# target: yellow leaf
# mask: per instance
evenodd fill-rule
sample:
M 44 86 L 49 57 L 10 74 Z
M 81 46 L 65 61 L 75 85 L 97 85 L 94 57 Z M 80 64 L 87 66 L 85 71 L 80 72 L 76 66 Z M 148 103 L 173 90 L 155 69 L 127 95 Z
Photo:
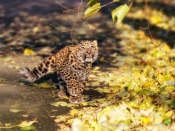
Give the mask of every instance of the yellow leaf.
M 110 54 L 110 57 L 117 57 L 117 53 L 112 53 L 114 54 Z
M 22 67 L 16 66 L 13 67 L 18 70 L 19 69 Z
M 84 106 L 88 105 L 88 103 L 86 102 L 82 102 L 84 103 L 80 103 Z
M 99 67 L 95 67 L 91 70 L 94 72 L 99 70 L 101 68 Z M 92 75 L 92 74 L 91 73 L 91 75 Z
M 102 57 L 98 60 L 101 62 L 105 62 L 105 61 L 104 57 Z
M 16 62 L 12 60 L 11 62 L 12 64 L 16 64 Z
M 21 111 L 17 109 L 16 109 L 10 109 L 10 112 L 16 113 Z
M 67 106 L 67 103 L 62 101 L 58 101 L 60 102 L 54 102 L 50 104 L 53 106 L 57 106 L 55 107 L 62 106 Z
M 95 4 L 91 6 L 88 8 L 87 9 L 85 12 L 84 17 L 85 18 L 87 18 L 93 15 L 98 12 L 101 8 L 100 3 L 95 3 Z
M 171 118 L 174 113 L 172 110 L 170 111 L 168 111 L 165 115 L 165 116 L 170 118 L 170 116 Z
M 36 53 L 31 49 L 27 48 L 25 49 L 23 54 L 26 55 L 35 55 Z
M 3 60 L 5 62 L 11 61 L 14 60 L 10 57 L 4 57 Z
M 69 127 L 68 127 L 63 123 L 58 123 L 57 126 L 57 130 L 55 131 L 71 131 Z
M 68 120 L 69 119 L 71 119 L 67 116 L 63 115 L 59 115 L 59 117 L 58 115 L 54 121 L 57 123 L 64 122 Z
M 102 115 L 98 120 L 98 123 L 102 123 L 107 121 L 107 116 L 106 115 Z
M 88 5 L 91 6 L 92 6 L 97 3 L 99 3 L 99 0 L 86 0 Z
M 37 122 L 35 118 L 33 121 L 24 121 L 22 122 L 17 126 L 21 127 L 25 127 L 30 126 L 34 123 Z
M 69 114 L 72 116 L 73 116 L 77 115 L 79 111 L 76 109 L 72 109 L 74 110 L 71 110 Z
M 112 106 L 109 107 L 104 108 L 102 111 L 101 111 L 97 113 L 97 121 L 99 121 L 102 116 L 105 115 L 109 114 L 109 111 L 110 113 L 113 108 Z
M 130 9 L 132 5 L 131 3 L 129 6 L 126 4 L 123 5 L 120 5 L 120 6 L 113 10 L 112 11 L 112 17 L 113 21 L 117 21 L 117 23 L 121 23 L 123 19 Z
M 134 101 L 130 101 L 128 104 L 129 106 L 134 107 L 138 107 L 138 106 Z
M 113 0 L 113 2 L 118 2 L 120 0 Z
M 163 21 L 162 17 L 158 16 L 155 16 L 151 18 L 151 22 L 154 24 L 155 24 L 159 23 Z
M 148 124 L 149 122 L 150 124 L 150 118 L 148 117 L 141 117 L 141 120 L 144 125 Z
M 44 83 L 36 84 L 32 84 L 35 86 L 41 88 L 52 88 L 52 87 L 49 83 L 43 82 Z
M 83 122 L 79 119 L 77 118 L 75 119 L 74 119 L 72 124 L 71 127 L 71 131 L 81 131 L 82 126 Z
M 35 33 L 39 32 L 39 28 L 37 27 L 35 27 L 31 30 Z
M 114 83 L 112 80 L 110 83 L 109 81 L 109 86 L 112 87 L 118 86 L 117 85 L 117 84 L 114 80 Z
M 72 124 L 73 120 L 74 119 L 68 119 L 66 123 L 68 124 Z
M 163 50 L 168 51 L 170 51 L 170 47 L 166 44 L 163 46 Z

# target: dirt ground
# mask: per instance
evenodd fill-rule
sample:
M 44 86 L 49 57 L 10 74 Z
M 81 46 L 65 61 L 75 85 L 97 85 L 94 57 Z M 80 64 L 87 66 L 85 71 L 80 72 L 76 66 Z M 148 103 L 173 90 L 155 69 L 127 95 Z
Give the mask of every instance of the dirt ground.
M 70 110 L 67 108 L 55 108 L 50 105 L 50 103 L 55 101 L 58 100 L 52 94 L 52 89 L 43 89 L 24 85 L 19 82 L 19 78 L 21 77 L 17 72 L 17 70 L 12 68 L 8 68 L 8 63 L 4 63 L 2 59 L 1 58 L 0 66 L 1 64 L 0 73 L 0 78 L 4 78 L 4 81 L 1 81 L 0 86 L 1 90 L 0 91 L 0 100 L 1 98 L 0 105 L 0 124 L 2 127 L 5 123 L 9 123 L 18 124 L 22 121 L 27 120 L 31 121 L 32 120 L 37 119 L 38 123 L 34 124 L 37 128 L 37 130 L 55 130 L 55 126 L 54 119 L 51 118 L 50 115 L 56 116 L 60 114 L 64 114 L 68 112 Z M 15 62 L 19 63 L 18 64 L 26 66 L 32 63 L 32 65 L 36 62 L 38 58 L 33 57 L 31 61 L 31 57 L 18 56 L 17 58 L 13 57 Z M 19 113 L 15 113 L 12 111 L 10 111 L 14 109 L 17 109 L 21 111 Z M 17 129 L 13 128 L 13 130 L 19 130 L 17 127 Z

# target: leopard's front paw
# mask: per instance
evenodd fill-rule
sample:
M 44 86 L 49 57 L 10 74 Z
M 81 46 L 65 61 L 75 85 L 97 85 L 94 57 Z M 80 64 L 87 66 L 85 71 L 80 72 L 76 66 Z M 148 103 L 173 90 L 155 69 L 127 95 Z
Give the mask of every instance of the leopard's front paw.
M 79 104 L 83 102 L 84 102 L 84 98 L 81 96 L 71 96 L 70 95 L 69 100 L 70 103 Z
M 57 94 L 57 95 L 59 98 L 63 98 L 67 96 L 65 91 L 63 90 L 59 90 Z

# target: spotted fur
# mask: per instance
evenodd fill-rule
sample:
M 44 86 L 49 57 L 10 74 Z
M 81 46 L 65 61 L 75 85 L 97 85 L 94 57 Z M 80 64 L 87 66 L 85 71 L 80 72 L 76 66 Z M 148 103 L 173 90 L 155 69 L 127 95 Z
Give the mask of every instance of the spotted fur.
M 80 103 L 84 101 L 82 95 L 87 80 L 91 69 L 92 67 L 92 63 L 97 60 L 98 54 L 98 48 L 97 41 L 95 40 L 93 41 L 83 41 L 79 44 L 74 46 L 67 46 L 54 55 L 46 59 L 37 66 L 35 67 L 31 70 L 28 68 L 23 68 L 19 71 L 25 78 L 28 82 L 33 82 L 52 71 L 57 72 L 58 76 L 59 83 L 59 87 L 58 96 L 61 97 L 65 95 L 66 95 L 66 91 L 69 95 L 69 101 L 72 103 Z

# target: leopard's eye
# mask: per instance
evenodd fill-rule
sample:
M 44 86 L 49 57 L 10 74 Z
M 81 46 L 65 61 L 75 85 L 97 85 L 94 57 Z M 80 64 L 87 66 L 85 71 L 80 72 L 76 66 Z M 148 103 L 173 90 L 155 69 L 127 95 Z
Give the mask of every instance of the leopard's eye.
M 92 44 L 91 49 L 95 48 Z
M 83 46 L 81 46 L 81 49 L 85 49 L 85 47 Z

